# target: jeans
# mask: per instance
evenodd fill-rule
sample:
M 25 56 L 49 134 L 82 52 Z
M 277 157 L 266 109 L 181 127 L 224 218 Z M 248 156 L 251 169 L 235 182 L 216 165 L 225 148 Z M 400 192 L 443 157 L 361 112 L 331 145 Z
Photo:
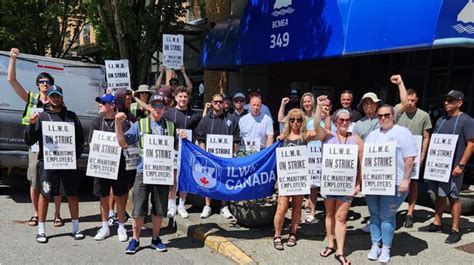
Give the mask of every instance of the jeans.
M 372 244 L 377 244 L 382 243 L 386 247 L 391 247 L 396 225 L 396 219 L 395 217 L 398 209 L 407 196 L 409 192 L 400 193 L 398 190 L 400 186 L 396 186 L 396 191 L 397 195 L 392 196 L 382 195 L 366 195 L 366 198 L 370 214 L 370 229 Z

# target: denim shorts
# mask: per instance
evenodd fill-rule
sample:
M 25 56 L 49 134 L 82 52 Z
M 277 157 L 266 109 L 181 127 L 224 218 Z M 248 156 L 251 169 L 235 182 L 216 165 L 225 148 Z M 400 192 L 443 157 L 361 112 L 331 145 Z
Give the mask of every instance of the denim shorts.
M 343 202 L 352 203 L 353 197 L 351 196 L 346 196 L 330 195 L 322 195 L 322 197 L 326 200 L 338 200 Z

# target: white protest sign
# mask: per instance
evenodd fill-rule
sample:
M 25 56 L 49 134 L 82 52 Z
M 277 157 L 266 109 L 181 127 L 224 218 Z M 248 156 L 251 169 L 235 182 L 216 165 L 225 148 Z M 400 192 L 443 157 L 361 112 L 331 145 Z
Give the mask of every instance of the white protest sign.
M 107 81 L 107 87 L 115 91 L 118 89 L 131 89 L 130 76 L 129 67 L 129 63 L 126 59 L 124 60 L 105 60 L 106 71 Z
M 242 137 L 242 142 L 246 152 L 259 152 L 261 148 L 261 142 L 260 138 L 254 138 L 246 137 Z
M 368 195 L 395 195 L 396 181 L 396 143 L 390 142 L 386 143 L 368 143 L 364 144 L 364 148 L 362 166 L 362 193 Z
M 420 162 L 422 146 L 423 138 L 421 135 L 413 135 L 415 139 L 416 143 L 417 152 L 417 156 L 415 158 L 412 172 L 411 179 L 419 180 L 417 179 L 419 179 L 420 167 L 421 167 Z
M 233 154 L 232 152 L 233 142 L 233 136 L 231 135 L 208 134 L 206 138 L 206 151 L 217 156 L 225 158 L 232 158 Z
M 134 145 L 130 145 L 125 149 L 123 151 L 125 158 L 126 164 L 126 168 L 125 168 L 127 171 L 136 169 L 137 168 L 137 164 L 140 157 L 140 148 L 138 144 Z
M 91 141 L 90 146 L 86 175 L 88 176 L 109 179 L 113 180 L 117 180 L 119 168 L 121 152 L 121 148 L 118 143 L 115 133 L 111 132 L 106 132 L 102 131 L 94 130 Z
M 76 169 L 76 157 L 75 134 L 75 127 L 73 123 L 63 122 L 59 122 L 43 121 L 42 124 L 44 168 L 47 169 Z
M 452 165 L 455 151 L 459 135 L 441 134 L 432 134 L 430 141 L 426 162 L 424 176 L 425 179 L 442 182 L 448 182 L 450 178 L 452 170 Z
M 352 196 L 354 193 L 356 182 L 358 162 L 358 146 L 354 144 L 325 144 L 323 147 L 322 171 L 321 184 L 321 194 L 328 195 L 348 196 Z
M 39 144 L 37 141 L 36 143 L 30 146 L 30 148 L 31 152 L 35 153 L 39 153 Z
M 168 68 L 175 69 L 180 69 L 180 66 L 183 65 L 184 45 L 184 36 L 180 34 L 179 35 L 163 34 L 163 47 L 162 51 L 163 57 L 163 65 Z
M 166 185 L 174 185 L 174 177 L 173 173 L 174 165 L 173 161 L 175 153 L 174 146 L 174 138 L 171 136 L 156 135 L 144 134 L 143 167 L 143 184 Z
M 311 181 L 308 172 L 307 164 L 308 162 L 308 148 L 304 145 L 302 146 L 280 147 L 276 149 L 278 184 L 278 191 L 280 196 L 288 196 L 309 194 Z
M 307 144 L 308 152 L 308 171 L 310 178 L 311 182 L 311 186 L 312 188 L 316 187 L 320 187 L 321 183 L 321 174 L 322 152 L 322 145 L 321 141 L 312 141 Z

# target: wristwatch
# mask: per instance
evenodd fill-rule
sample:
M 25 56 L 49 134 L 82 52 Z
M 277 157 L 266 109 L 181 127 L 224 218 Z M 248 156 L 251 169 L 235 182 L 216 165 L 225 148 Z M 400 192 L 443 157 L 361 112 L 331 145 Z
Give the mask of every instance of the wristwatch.
M 463 170 L 464 170 L 466 165 L 462 163 L 458 163 L 458 166 Z

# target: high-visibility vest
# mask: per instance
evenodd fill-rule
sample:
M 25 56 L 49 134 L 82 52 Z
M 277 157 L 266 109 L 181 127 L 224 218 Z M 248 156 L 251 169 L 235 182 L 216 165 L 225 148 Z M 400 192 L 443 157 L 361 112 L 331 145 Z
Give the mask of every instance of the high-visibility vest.
M 149 134 L 151 133 L 150 126 L 150 118 L 148 117 L 146 118 L 141 118 L 139 121 L 140 141 L 140 155 L 143 155 L 144 140 L 144 136 L 145 134 Z M 174 136 L 174 123 L 170 121 L 166 120 L 165 119 L 166 128 L 165 128 L 167 136 Z
M 25 125 L 29 125 L 29 122 L 31 110 L 32 108 L 36 108 L 38 103 L 40 99 L 40 94 L 38 93 L 34 93 L 30 91 L 29 93 L 28 91 L 28 97 L 27 104 L 26 104 L 22 119 L 22 124 Z

